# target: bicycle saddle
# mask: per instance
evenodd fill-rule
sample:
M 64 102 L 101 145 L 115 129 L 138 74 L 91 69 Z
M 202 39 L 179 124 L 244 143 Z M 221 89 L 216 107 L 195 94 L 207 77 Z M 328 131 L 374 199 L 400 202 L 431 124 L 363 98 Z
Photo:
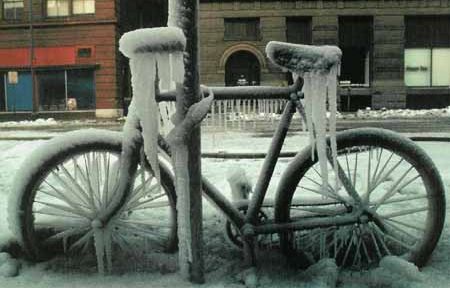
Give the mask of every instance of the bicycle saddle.
M 186 44 L 186 39 L 181 29 L 174 27 L 159 27 L 157 28 L 150 28 L 138 29 L 124 34 L 119 41 L 119 49 L 123 54 L 129 58 L 136 54 L 143 53 L 156 53 L 165 52 L 167 53 L 180 52 L 184 51 Z
M 340 65 L 342 53 L 338 46 L 317 46 L 296 44 L 274 41 L 270 41 L 266 47 L 266 53 L 269 59 L 277 66 L 283 69 L 299 74 L 306 72 L 319 72 L 326 73 L 334 66 Z

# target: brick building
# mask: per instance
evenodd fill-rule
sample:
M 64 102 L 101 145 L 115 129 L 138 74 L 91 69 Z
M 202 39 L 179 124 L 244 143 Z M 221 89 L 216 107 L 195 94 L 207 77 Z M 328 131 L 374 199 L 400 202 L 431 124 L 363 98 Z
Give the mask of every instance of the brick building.
M 389 107 L 405 108 L 440 107 L 450 105 L 450 0 L 412 1 L 400 0 L 330 1 L 312 0 L 250 1 L 200 0 L 201 79 L 203 83 L 213 85 L 259 84 L 286 85 L 289 80 L 286 74 L 271 65 L 265 56 L 264 48 L 268 41 L 275 40 L 318 45 L 327 44 L 339 45 L 344 52 L 341 77 L 340 100 L 341 110 L 352 110 L 369 106 L 374 108 Z M 91 116 L 115 116 L 121 112 L 130 95 L 128 62 L 118 52 L 117 41 L 124 32 L 141 27 L 163 26 L 166 22 L 167 0 L 0 0 L 0 114 L 22 111 L 33 111 L 37 113 L 53 113 L 61 111 L 81 112 Z
M 161 12 L 167 6 L 161 0 L 147 1 L 138 0 L 128 1 L 106 0 L 0 0 L 0 112 L 12 113 L 33 111 L 40 114 L 57 115 L 60 111 L 83 112 L 83 116 L 112 117 L 121 114 L 124 93 L 127 93 L 128 81 L 126 69 L 127 63 L 117 49 L 117 41 L 124 32 L 141 27 L 161 26 L 166 22 Z

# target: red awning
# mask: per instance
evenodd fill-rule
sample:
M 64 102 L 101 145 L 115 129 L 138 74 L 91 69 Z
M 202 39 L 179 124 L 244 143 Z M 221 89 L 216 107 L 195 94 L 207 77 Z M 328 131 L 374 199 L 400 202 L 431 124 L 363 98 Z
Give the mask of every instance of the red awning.
M 39 47 L 34 49 L 34 67 L 57 66 L 68 65 L 72 65 L 76 64 L 76 47 Z M 13 48 L 11 49 L 0 49 L 0 67 L 10 67 L 25 68 L 30 66 L 30 48 Z

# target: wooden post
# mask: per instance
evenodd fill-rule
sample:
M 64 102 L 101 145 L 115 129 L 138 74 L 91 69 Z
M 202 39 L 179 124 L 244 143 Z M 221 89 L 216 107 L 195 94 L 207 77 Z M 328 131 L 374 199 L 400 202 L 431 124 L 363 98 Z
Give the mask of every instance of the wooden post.
M 181 251 L 178 253 L 191 254 L 191 261 L 187 263 L 179 263 L 181 272 L 187 271 L 189 275 L 182 275 L 188 278 L 191 282 L 198 283 L 204 283 L 203 243 L 202 226 L 202 207 L 200 142 L 200 128 L 198 125 L 190 134 L 185 144 L 185 148 L 188 154 L 188 158 L 189 189 L 185 189 L 189 196 L 189 211 L 190 219 L 178 219 L 179 225 L 189 225 L 188 231 L 190 235 L 183 235 L 190 238 L 188 242 L 190 246 L 189 251 Z M 185 66 L 185 77 L 181 97 L 177 97 L 177 123 L 181 122 L 184 118 L 189 107 L 200 100 L 199 65 L 198 13 L 199 0 L 170 0 L 169 6 L 171 10 L 169 17 L 169 26 L 177 26 L 183 30 L 187 40 L 184 60 Z

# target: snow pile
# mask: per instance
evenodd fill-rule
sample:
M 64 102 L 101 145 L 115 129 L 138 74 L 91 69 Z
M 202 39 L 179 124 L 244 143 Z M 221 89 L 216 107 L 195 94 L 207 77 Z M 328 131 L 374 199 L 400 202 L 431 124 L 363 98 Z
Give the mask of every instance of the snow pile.
M 338 280 L 339 272 L 338 268 L 334 259 L 326 258 L 316 263 L 308 268 L 304 273 L 306 280 L 312 285 L 307 287 L 328 288 L 336 287 L 336 285 Z
M 53 126 L 58 125 L 58 122 L 53 118 L 51 118 L 45 119 L 40 118 L 32 121 L 29 120 L 17 121 L 0 122 L 0 127 L 29 127 L 48 126 Z
M 305 98 L 306 126 L 309 132 L 310 140 L 313 156 L 316 148 L 319 161 L 322 179 L 322 190 L 328 191 L 328 161 L 326 137 L 327 135 L 327 121 L 328 119 L 328 131 L 331 139 L 330 143 L 331 147 L 331 151 L 335 173 L 335 188 L 338 184 L 336 158 L 337 157 L 336 136 L 337 91 L 337 77 L 339 73 L 342 53 L 338 47 L 334 46 L 314 46 L 294 44 L 272 41 L 266 46 L 266 52 L 270 60 L 281 68 L 286 69 L 294 73 L 295 77 L 301 76 L 304 80 L 303 90 Z M 327 103 L 329 108 L 329 117 L 327 118 Z
M 251 181 L 246 172 L 242 167 L 233 167 L 227 171 L 227 180 L 231 189 L 231 195 L 233 201 L 245 200 L 249 198 L 249 195 L 252 191 L 252 186 Z
M 345 283 L 348 287 L 394 287 L 399 288 L 422 287 L 437 287 L 433 284 L 427 283 L 425 280 L 425 276 L 413 263 L 409 262 L 402 258 L 395 256 L 385 256 L 380 262 L 378 268 L 363 272 L 342 271 L 339 279 Z
M 438 117 L 450 117 L 450 105 L 449 107 L 440 109 L 423 109 L 419 110 L 405 109 L 389 109 L 383 108 L 379 110 L 373 110 L 368 107 L 365 109 L 358 110 L 356 113 L 356 117 L 361 118 L 379 118 L 383 119 L 392 118 L 415 118 Z
M 20 266 L 20 262 L 15 259 L 11 258 L 11 257 L 8 253 L 2 252 L 0 254 L 0 276 L 7 277 L 14 277 L 18 275 L 19 273 Z

